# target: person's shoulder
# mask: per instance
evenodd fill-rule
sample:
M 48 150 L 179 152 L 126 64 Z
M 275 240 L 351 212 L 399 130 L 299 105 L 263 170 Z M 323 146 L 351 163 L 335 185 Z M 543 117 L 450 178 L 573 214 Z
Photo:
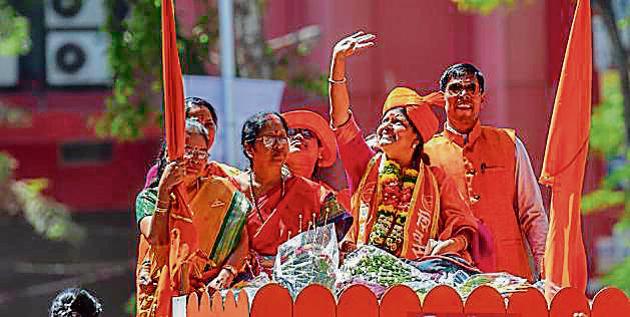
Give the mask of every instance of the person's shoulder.
M 329 189 L 323 185 L 319 182 L 312 180 L 302 176 L 292 175 L 287 179 L 287 185 L 292 186 L 297 186 L 298 189 L 305 192 L 312 192 L 320 194 L 324 193 L 333 192 Z
M 312 187 L 316 187 L 318 188 L 322 186 L 322 185 L 317 182 L 302 176 L 298 176 L 298 175 L 293 174 L 288 177 L 287 178 L 287 182 L 288 182 L 301 185 L 307 185 Z
M 237 175 L 233 177 L 232 178 L 234 182 L 241 190 L 246 189 L 249 187 L 249 177 L 248 172 L 241 172 L 243 173 Z
M 503 127 L 497 127 L 485 125 L 481 125 L 482 132 L 486 135 L 495 135 L 500 139 L 503 141 L 508 141 L 512 143 L 513 144 L 515 144 L 517 138 L 515 129 L 511 128 Z
M 212 162 L 215 164 L 224 171 L 227 175 L 231 177 L 235 177 L 243 173 L 244 172 L 237 168 L 227 164 L 218 162 Z
M 156 200 L 157 202 L 157 187 L 147 187 L 149 188 L 145 188 L 138 193 L 136 197 L 136 201 L 145 200 L 155 203 Z
M 439 145 L 448 142 L 448 140 L 445 135 L 444 131 L 441 131 L 437 133 L 430 139 L 425 144 L 425 146 L 430 147 Z
M 142 217 L 152 214 L 154 209 L 157 204 L 158 198 L 158 194 L 157 187 L 149 187 L 151 188 L 146 188 L 139 192 L 136 197 L 135 206 L 137 218 L 138 222 Z
M 206 181 L 209 185 L 213 187 L 213 190 L 218 190 L 216 191 L 222 190 L 230 192 L 235 192 L 240 191 L 240 187 L 241 183 L 237 180 L 235 178 L 219 176 L 210 176 Z

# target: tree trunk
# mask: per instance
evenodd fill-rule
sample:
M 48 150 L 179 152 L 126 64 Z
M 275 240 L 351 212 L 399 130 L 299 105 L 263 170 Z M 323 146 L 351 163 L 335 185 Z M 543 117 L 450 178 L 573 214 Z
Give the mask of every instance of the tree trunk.
M 617 16 L 616 16 L 612 5 L 611 0 L 593 0 L 594 5 L 597 7 L 603 19 L 610 37 L 613 48 L 613 59 L 619 71 L 621 88 L 623 97 L 624 115 L 626 134 L 626 142 L 630 145 L 630 84 L 629 63 L 628 54 L 621 39 L 621 33 L 617 24 Z

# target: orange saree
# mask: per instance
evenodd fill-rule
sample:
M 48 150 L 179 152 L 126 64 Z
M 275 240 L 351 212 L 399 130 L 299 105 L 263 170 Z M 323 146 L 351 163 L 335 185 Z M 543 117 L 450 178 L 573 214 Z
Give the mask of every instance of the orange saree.
M 278 246 L 285 242 L 292 236 L 296 235 L 313 227 L 332 222 L 338 223 L 343 227 L 344 223 L 348 222 L 348 216 L 346 212 L 337 202 L 334 194 L 320 185 L 300 176 L 291 176 L 284 182 L 284 186 L 279 186 L 258 197 L 252 211 L 248 217 L 247 224 L 250 247 L 256 254 L 266 256 L 276 255 Z

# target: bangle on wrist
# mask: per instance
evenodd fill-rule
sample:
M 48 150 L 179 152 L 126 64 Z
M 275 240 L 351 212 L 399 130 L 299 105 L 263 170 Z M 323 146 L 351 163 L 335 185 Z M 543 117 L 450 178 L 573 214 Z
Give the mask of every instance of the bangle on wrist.
M 347 82 L 347 78 L 345 77 L 341 80 L 335 80 L 331 78 L 333 77 L 329 77 L 328 80 L 329 83 L 332 84 L 345 84 Z
M 161 208 L 156 206 L 155 211 L 156 214 L 163 214 L 167 213 L 168 209 L 169 208 Z
M 161 200 L 158 199 L 156 206 L 161 207 L 164 209 L 164 208 L 168 208 L 171 204 L 171 201 L 169 200 L 165 201 Z

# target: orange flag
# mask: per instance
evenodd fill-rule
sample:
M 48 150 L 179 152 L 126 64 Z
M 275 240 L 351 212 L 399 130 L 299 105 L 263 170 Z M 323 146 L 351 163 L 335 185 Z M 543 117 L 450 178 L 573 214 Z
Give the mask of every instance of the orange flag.
M 590 4 L 588 0 L 578 0 L 575 14 L 567 46 L 550 126 L 540 182 L 551 187 L 552 191 L 549 232 L 547 237 L 544 261 L 544 271 L 545 279 L 560 287 L 574 287 L 585 292 L 587 281 L 587 267 L 581 227 L 580 204 L 588 147 L 591 111 L 592 63 L 591 16 Z
M 167 148 L 167 154 L 169 161 L 183 158 L 185 143 L 185 119 L 183 81 L 177 47 L 173 0 L 162 0 L 162 60 L 164 99 L 164 123 Z M 182 277 L 187 278 L 185 270 L 181 266 L 187 259 L 187 250 L 195 250 L 197 245 L 197 235 L 191 219 L 191 213 L 186 204 L 186 192 L 181 183 L 175 190 L 176 201 L 174 202 L 170 211 L 169 224 L 170 241 L 169 248 L 169 260 L 162 271 L 156 292 L 157 304 L 156 316 L 171 316 L 171 298 L 180 294 L 183 289 Z

